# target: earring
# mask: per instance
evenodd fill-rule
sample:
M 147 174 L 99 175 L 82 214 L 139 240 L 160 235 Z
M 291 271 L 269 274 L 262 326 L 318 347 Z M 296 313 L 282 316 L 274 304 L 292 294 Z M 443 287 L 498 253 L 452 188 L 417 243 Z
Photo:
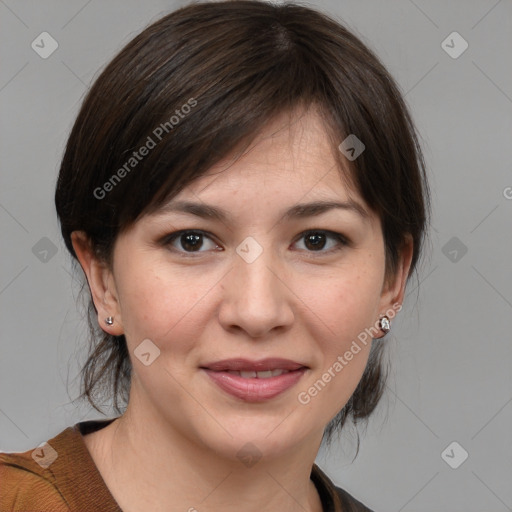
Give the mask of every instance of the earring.
M 386 334 L 390 331 L 390 319 L 386 316 L 385 315 L 381 317 L 379 321 L 379 326 L 382 331 Z
M 108 325 L 112 325 L 114 322 L 113 317 L 110 316 L 105 319 L 105 323 Z

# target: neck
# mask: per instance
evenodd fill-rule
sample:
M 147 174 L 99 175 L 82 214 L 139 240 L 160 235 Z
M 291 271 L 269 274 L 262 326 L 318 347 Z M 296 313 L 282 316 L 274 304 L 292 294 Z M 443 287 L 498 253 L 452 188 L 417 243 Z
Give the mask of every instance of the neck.
M 99 432 L 95 440 L 88 443 L 93 458 L 112 494 L 124 512 L 183 510 L 190 512 L 208 510 L 239 511 L 241 507 L 247 512 L 283 512 L 301 510 L 309 512 L 322 512 L 322 507 L 317 490 L 310 478 L 311 470 L 321 441 L 321 433 L 286 452 L 273 457 L 261 455 L 256 447 L 244 443 L 242 450 L 234 451 L 231 457 L 211 450 L 186 433 L 173 429 L 159 417 L 146 410 L 141 415 L 131 400 L 126 413 Z

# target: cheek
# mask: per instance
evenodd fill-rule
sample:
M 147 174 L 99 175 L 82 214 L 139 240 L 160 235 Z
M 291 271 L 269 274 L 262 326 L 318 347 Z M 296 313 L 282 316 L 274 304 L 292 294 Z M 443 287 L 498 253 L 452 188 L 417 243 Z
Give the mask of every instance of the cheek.
M 155 258 L 148 262 L 146 254 L 142 253 L 120 263 L 116 277 L 125 334 L 130 345 L 136 344 L 146 338 L 162 342 L 172 338 L 178 346 L 182 337 L 194 339 L 209 315 L 213 315 L 212 302 L 222 302 L 225 285 L 230 278 L 229 273 L 217 272 L 205 272 L 201 266 L 183 268 Z M 367 265 L 361 264 L 362 258 L 329 275 L 313 272 L 306 278 L 303 273 L 290 284 L 297 299 L 292 307 L 297 310 L 297 325 L 304 326 L 316 343 L 322 344 L 325 352 L 340 350 L 366 328 L 375 323 L 382 277 L 371 256 L 367 257 Z
M 378 310 L 380 295 L 381 274 L 372 267 L 365 269 L 359 267 L 357 272 L 341 272 L 324 282 L 321 290 L 310 281 L 309 286 L 303 286 L 299 292 L 309 310 L 311 334 L 317 347 L 317 366 L 308 381 L 301 387 L 298 402 L 310 408 L 327 422 L 338 413 L 347 402 L 357 386 L 365 369 L 371 347 L 372 337 L 367 330 L 378 321 Z
M 124 331 L 131 352 L 144 339 L 148 338 L 162 348 L 167 341 L 172 340 L 173 351 L 185 350 L 190 344 L 190 339 L 197 339 L 201 328 L 199 319 L 205 317 L 208 300 L 208 293 L 213 290 L 218 280 L 197 269 L 196 275 L 189 269 L 182 273 L 177 265 L 171 270 L 168 264 L 159 261 L 143 262 L 133 258 L 130 263 L 119 267 L 118 281 L 122 284 L 118 287 Z
M 382 279 L 382 273 L 371 264 L 366 267 L 359 267 L 346 268 L 327 278 L 323 277 L 318 282 L 314 279 L 309 279 L 297 288 L 297 293 L 310 311 L 309 315 L 318 317 L 317 325 L 321 326 L 323 336 L 314 336 L 319 342 L 323 341 L 327 351 L 340 350 L 353 339 L 357 339 L 358 335 L 377 321 Z

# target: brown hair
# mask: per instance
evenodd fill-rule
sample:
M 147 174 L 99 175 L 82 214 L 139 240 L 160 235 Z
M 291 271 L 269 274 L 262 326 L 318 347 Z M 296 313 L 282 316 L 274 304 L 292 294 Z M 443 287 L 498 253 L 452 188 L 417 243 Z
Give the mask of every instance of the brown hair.
M 351 163 L 350 178 L 369 207 L 380 216 L 385 243 L 387 275 L 393 275 L 405 236 L 412 236 L 414 250 L 410 274 L 415 270 L 423 244 L 431 205 L 423 157 L 412 120 L 396 83 L 373 52 L 356 36 L 329 16 L 295 3 L 276 5 L 259 1 L 239 0 L 190 4 L 158 20 L 129 42 L 101 73 L 85 97 L 65 149 L 55 193 L 55 203 L 65 244 L 77 263 L 70 236 L 74 230 L 85 230 L 97 255 L 111 264 L 112 248 L 117 236 L 142 216 L 152 212 L 233 150 L 253 139 L 274 115 L 313 105 L 322 111 L 341 170 L 346 163 L 337 146 L 351 133 L 364 143 L 365 151 Z M 97 410 L 95 393 L 112 398 L 119 414 L 119 396 L 125 407 L 129 396 L 131 365 L 124 336 L 111 336 L 98 326 L 96 308 L 89 296 L 88 317 L 91 334 L 90 354 L 82 370 L 82 393 Z M 368 417 L 381 398 L 387 373 L 383 365 L 383 343 L 374 343 L 362 379 L 347 404 L 324 430 L 329 441 L 334 430 L 342 427 L 349 416 L 356 422 Z M 139 159 L 132 155 L 143 146 L 152 148 Z

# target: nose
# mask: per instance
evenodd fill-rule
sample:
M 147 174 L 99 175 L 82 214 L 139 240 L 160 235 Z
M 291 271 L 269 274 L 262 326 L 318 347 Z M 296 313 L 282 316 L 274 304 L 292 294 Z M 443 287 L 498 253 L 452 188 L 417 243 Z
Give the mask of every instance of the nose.
M 243 331 L 252 338 L 262 338 L 272 331 L 284 330 L 292 325 L 294 318 L 293 307 L 293 293 L 284 273 L 279 264 L 270 256 L 269 251 L 264 251 L 256 260 L 249 263 L 236 253 L 232 270 L 226 275 L 222 284 L 223 292 L 222 301 L 219 312 L 219 321 L 224 328 L 229 331 Z

